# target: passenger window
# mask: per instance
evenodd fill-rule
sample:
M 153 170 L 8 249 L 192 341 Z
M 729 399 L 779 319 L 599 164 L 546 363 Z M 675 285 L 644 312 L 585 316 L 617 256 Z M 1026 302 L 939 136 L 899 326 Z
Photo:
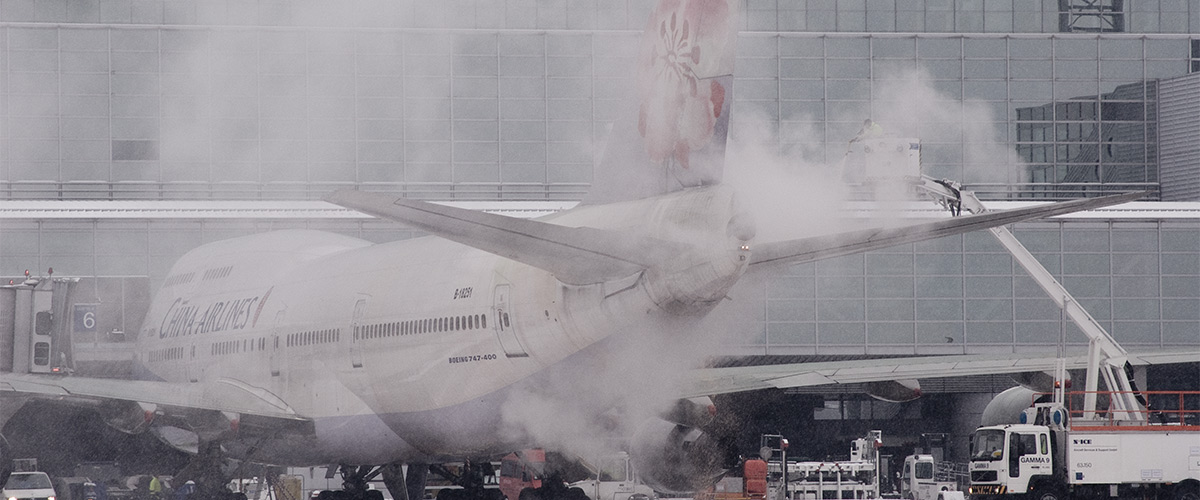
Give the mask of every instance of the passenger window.
M 481 328 L 487 328 L 486 321 L 486 315 L 480 315 L 481 323 Z
M 1048 438 L 1046 434 L 1039 435 L 1040 447 L 1040 454 L 1045 455 L 1049 454 L 1048 449 Z

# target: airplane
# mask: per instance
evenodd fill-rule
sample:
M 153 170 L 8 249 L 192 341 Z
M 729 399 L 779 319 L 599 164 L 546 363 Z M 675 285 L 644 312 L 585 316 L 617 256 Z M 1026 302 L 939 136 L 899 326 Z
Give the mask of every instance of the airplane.
M 689 342 L 744 276 L 769 274 L 780 267 L 1121 203 L 1143 196 L 1131 193 L 900 225 L 861 228 L 782 241 L 756 241 L 754 221 L 733 190 L 721 182 L 731 107 L 738 2 L 663 0 L 652 12 L 638 55 L 637 95 L 611 135 L 588 197 L 577 207 L 537 219 L 520 219 L 364 191 L 339 191 L 328 196 L 329 202 L 425 231 L 429 236 L 378 244 L 343 235 L 310 230 L 284 230 L 203 244 L 179 258 L 156 293 L 136 339 L 135 380 L 0 372 L 0 391 L 10 414 L 23 400 L 42 399 L 95 409 L 107 424 L 126 432 L 152 432 L 171 445 L 194 453 L 200 492 L 216 491 L 204 474 L 218 475 L 209 464 L 228 458 L 285 466 L 340 465 L 346 489 L 323 493 L 323 499 L 379 499 L 365 482 L 381 474 L 396 499 L 422 498 L 428 465 L 496 457 L 538 443 L 537 429 L 512 427 L 512 402 L 555 396 L 551 388 L 592 387 L 599 374 L 621 371 L 642 390 L 670 396 L 656 406 L 639 439 L 643 463 L 642 476 L 662 491 L 681 491 L 717 473 L 714 444 L 701 433 L 708 396 L 754 389 L 984 373 L 1016 373 L 1053 369 L 1054 358 L 971 356 L 726 368 L 689 368 L 663 379 L 638 380 L 636 371 L 615 362 L 610 353 L 633 346 L 664 354 Z M 553 422 L 556 410 L 598 416 L 616 403 L 612 392 L 530 410 Z M 448 490 L 444 499 L 495 499 L 495 489 Z M 1138 363 L 1173 362 L 1169 355 L 1146 355 Z

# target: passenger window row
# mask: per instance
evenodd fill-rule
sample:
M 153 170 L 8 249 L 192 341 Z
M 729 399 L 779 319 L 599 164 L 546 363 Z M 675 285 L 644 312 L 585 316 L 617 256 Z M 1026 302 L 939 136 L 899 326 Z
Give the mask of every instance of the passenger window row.
M 211 354 L 215 356 L 233 354 L 241 352 L 252 352 L 265 349 L 266 343 L 264 338 L 235 340 L 216 342 L 211 345 Z
M 195 273 L 193 272 L 176 275 L 169 277 L 164 281 L 163 286 L 164 288 L 180 284 L 184 284 L 190 282 L 194 277 Z
M 487 328 L 486 315 L 482 314 L 446 317 L 373 324 L 356 326 L 354 330 L 354 340 L 360 340 L 373 339 L 429 333 L 468 330 Z
M 148 361 L 155 362 L 183 359 L 185 351 L 182 346 L 155 350 L 149 352 Z
M 228 266 L 206 270 L 203 275 L 202 280 L 209 280 L 223 278 L 231 274 L 232 269 L 232 265 Z
M 339 341 L 340 337 L 340 329 L 325 329 L 321 330 L 311 331 L 288 334 L 286 341 L 288 347 L 332 343 Z

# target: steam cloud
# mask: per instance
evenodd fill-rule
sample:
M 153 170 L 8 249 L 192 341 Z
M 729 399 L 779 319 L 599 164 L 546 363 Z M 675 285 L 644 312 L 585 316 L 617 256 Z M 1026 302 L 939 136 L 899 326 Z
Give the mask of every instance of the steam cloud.
M 631 437 L 639 420 L 656 417 L 675 400 L 669 383 L 731 346 L 749 344 L 763 329 L 761 311 L 754 307 L 762 291 L 762 276 L 747 274 L 731 292 L 730 297 L 702 321 L 688 325 L 662 325 L 639 332 L 619 332 L 598 367 L 586 376 L 557 378 L 558 383 L 519 393 L 504 406 L 503 419 L 510 436 L 526 436 L 545 448 L 589 458 L 621 448 L 620 438 Z M 738 102 L 732 118 L 724 182 L 734 187 L 758 224 L 758 242 L 831 232 L 846 227 L 846 207 L 852 196 L 842 176 L 841 151 L 825 151 L 821 148 L 841 148 L 849 138 L 828 138 L 828 147 L 820 139 L 823 135 L 814 121 L 792 116 L 786 119 L 803 125 L 780 132 L 768 115 Z M 884 125 L 886 135 L 919 138 L 924 145 L 961 146 L 960 171 L 924 173 L 969 182 L 1003 182 L 1019 171 L 1020 162 L 1014 151 L 1000 140 L 990 107 L 981 102 L 957 100 L 937 92 L 922 73 L 914 71 L 874 81 L 876 100 L 853 116 L 830 117 L 831 121 L 857 123 L 867 116 Z M 878 200 L 880 212 L 892 212 L 887 204 L 917 201 L 915 195 L 902 200 Z M 608 402 L 622 410 L 616 420 L 608 413 L 597 402 Z M 904 222 L 896 218 L 869 220 L 870 225 Z M 608 425 L 610 439 L 598 430 L 598 422 Z M 821 161 L 826 155 L 836 161 Z

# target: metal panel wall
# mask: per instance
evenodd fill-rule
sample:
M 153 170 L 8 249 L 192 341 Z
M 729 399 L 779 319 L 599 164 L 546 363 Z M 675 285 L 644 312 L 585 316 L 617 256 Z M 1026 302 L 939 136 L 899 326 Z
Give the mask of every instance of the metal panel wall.
M 1160 172 L 1162 201 L 1191 201 L 1200 200 L 1200 135 L 1200 73 L 1165 80 L 1160 81 L 1159 131 L 1160 135 Z

